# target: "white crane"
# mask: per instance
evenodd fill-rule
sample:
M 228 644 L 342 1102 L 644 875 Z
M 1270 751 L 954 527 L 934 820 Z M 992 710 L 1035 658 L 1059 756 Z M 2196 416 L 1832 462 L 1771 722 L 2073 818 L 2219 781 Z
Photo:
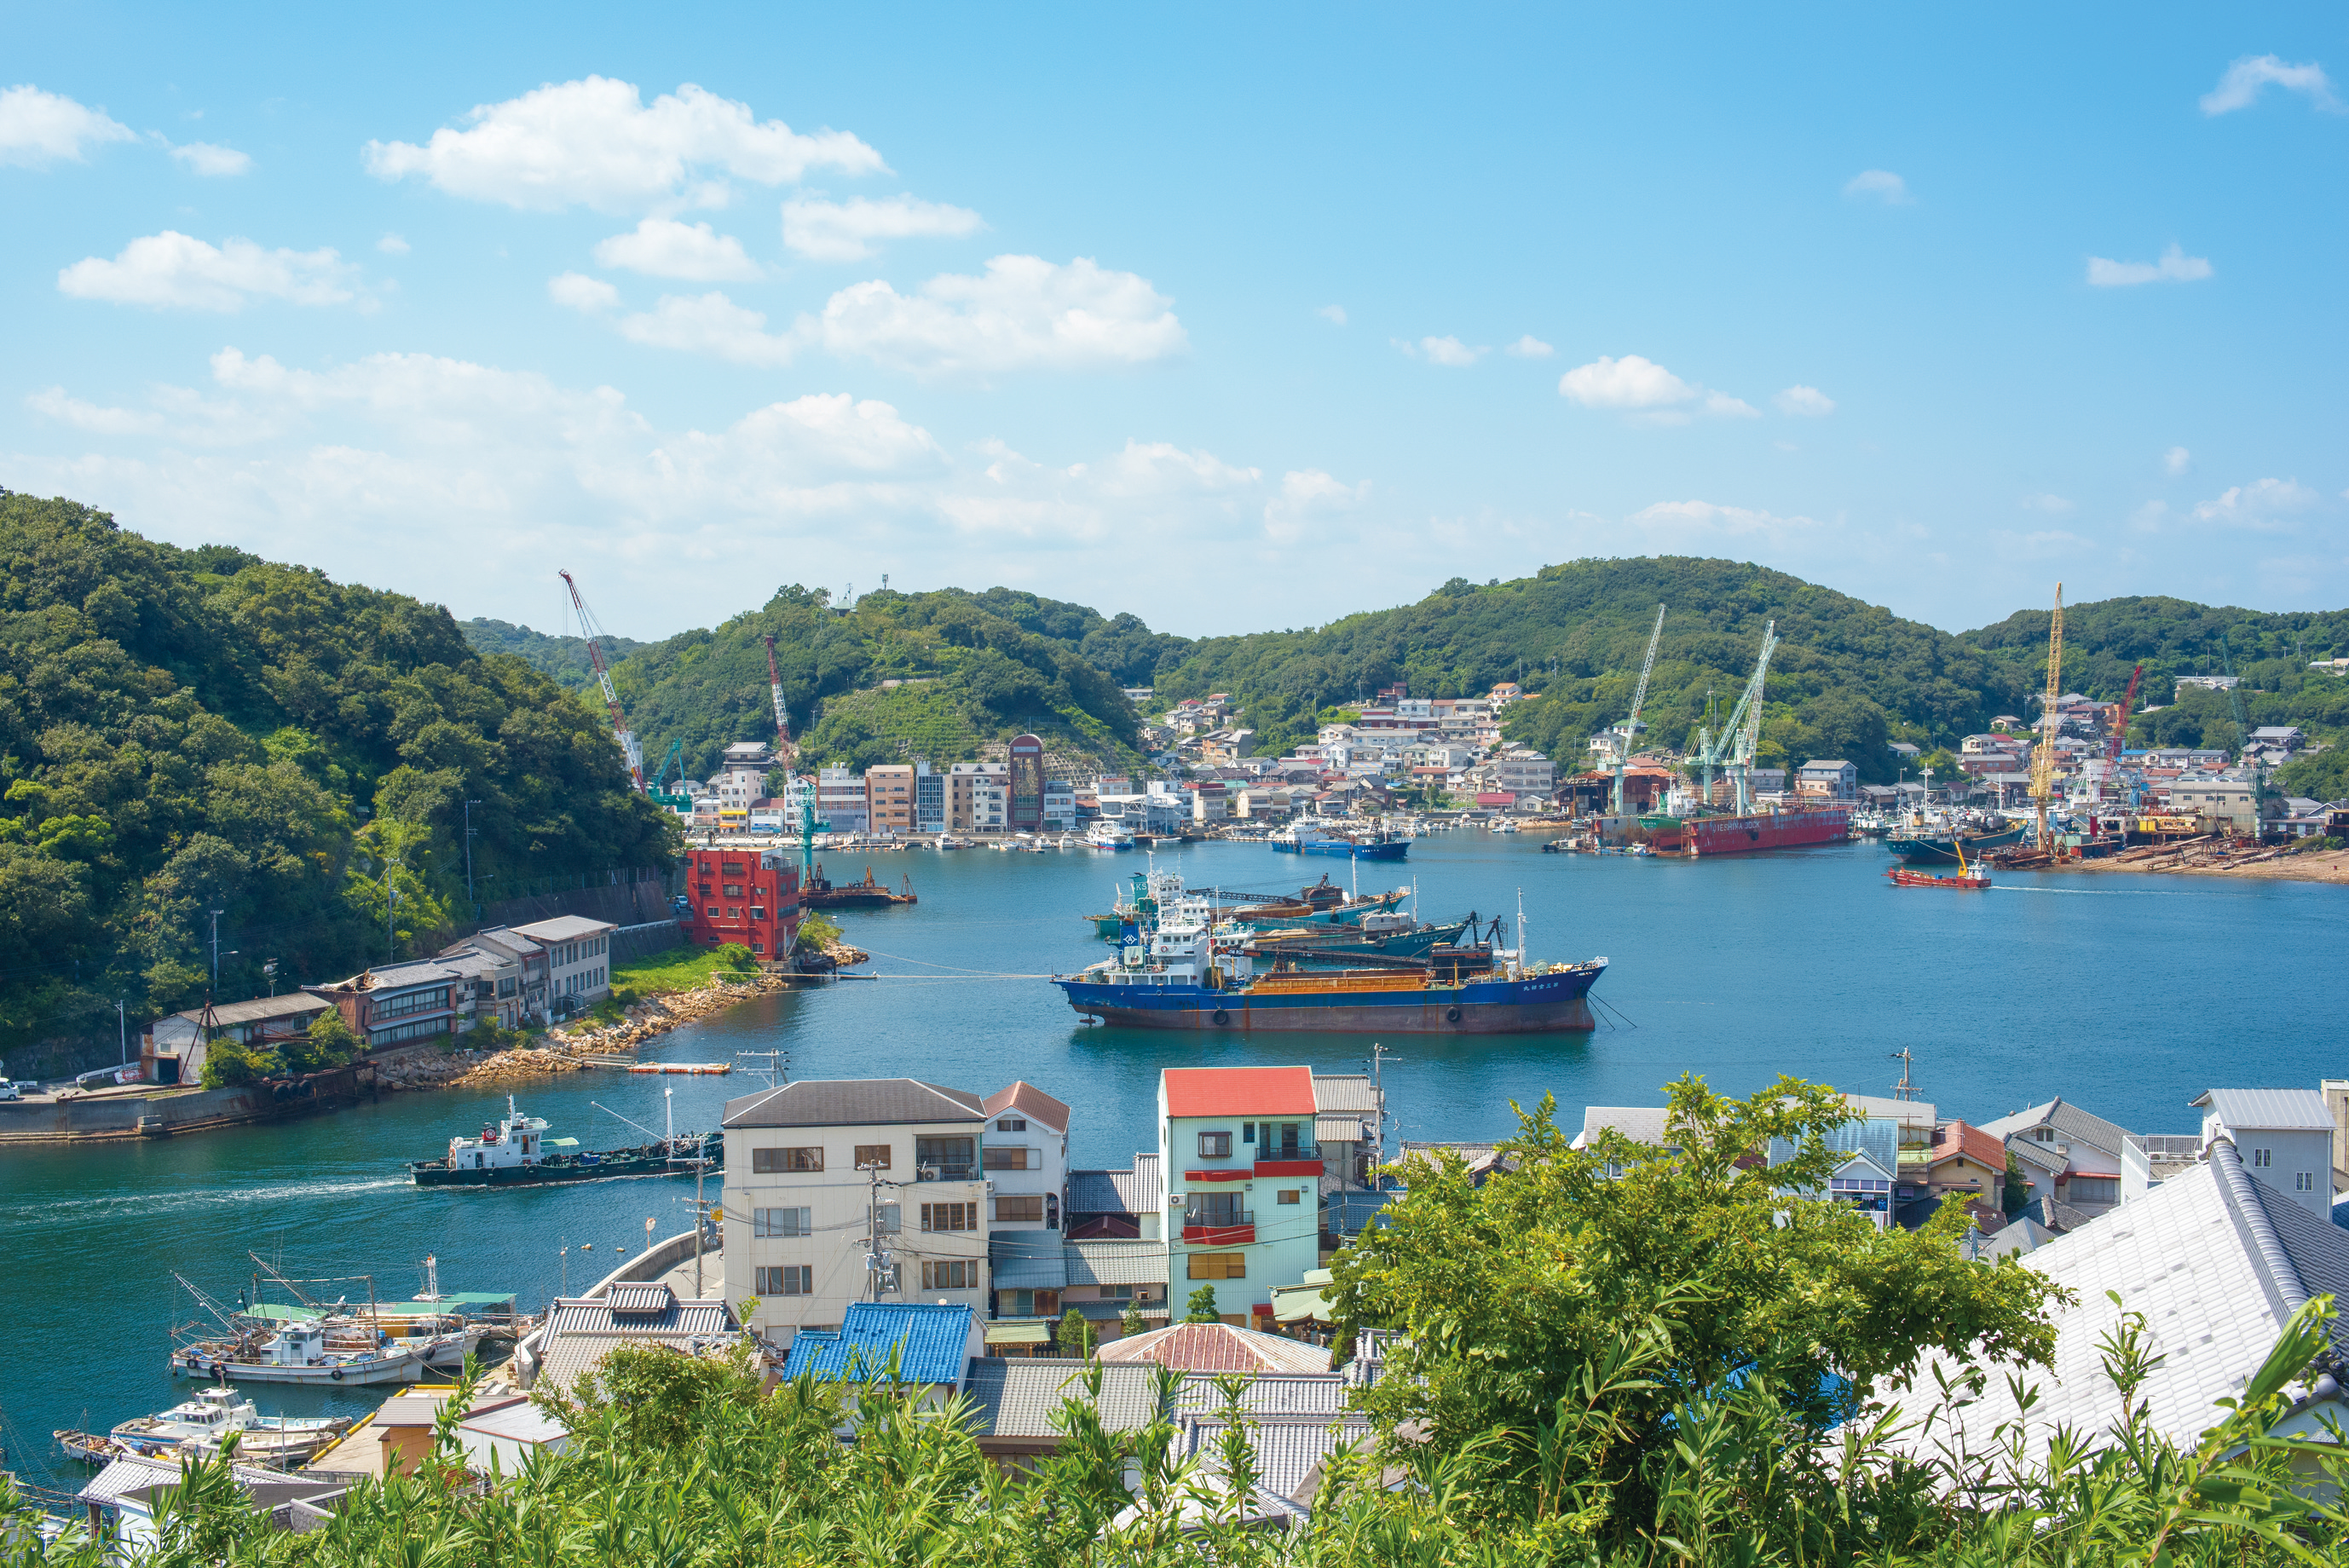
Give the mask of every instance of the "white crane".
M 558 572 L 577 611 L 582 632 L 587 642 L 592 663 L 609 712 L 616 738 L 621 746 L 634 788 L 641 793 L 647 789 L 645 764 L 641 746 L 630 731 L 600 645 L 604 632 L 589 612 L 571 573 L 566 570 Z
M 1660 603 L 1637 686 L 1629 721 L 1624 727 L 1622 743 L 1617 753 L 1612 799 L 1612 813 L 1619 817 L 1625 810 L 1625 770 L 1629 756 L 1636 742 L 1636 737 L 1665 615 L 1665 605 Z
M 1756 667 L 1717 737 L 1708 729 L 1701 729 L 1699 750 L 1704 772 L 1704 804 L 1711 806 L 1715 768 L 1725 762 L 1736 770 L 1737 809 L 1742 814 L 1749 806 L 1745 770 L 1750 766 L 1757 738 L 1766 670 L 1777 643 L 1775 634 L 1775 621 L 1767 622 Z

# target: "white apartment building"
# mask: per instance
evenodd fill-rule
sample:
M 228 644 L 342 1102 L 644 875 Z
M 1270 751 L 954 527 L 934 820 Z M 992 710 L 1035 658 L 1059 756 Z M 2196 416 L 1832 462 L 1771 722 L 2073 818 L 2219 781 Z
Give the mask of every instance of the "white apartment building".
M 2204 1111 L 2203 1149 L 2220 1138 L 2230 1140 L 2245 1171 L 2257 1181 L 2286 1195 L 2324 1221 L 2332 1219 L 2335 1120 L 2320 1089 L 2211 1089 L 2189 1103 Z
M 853 1302 L 883 1301 L 963 1304 L 986 1315 L 989 1224 L 981 1148 L 988 1122 L 987 1102 L 969 1093 L 908 1078 L 806 1081 L 764 1089 L 728 1102 L 723 1124 L 730 1150 L 723 1193 L 728 1232 L 724 1253 L 728 1300 L 757 1297 L 750 1326 L 783 1345 L 802 1328 L 837 1329 Z
M 983 1138 L 982 1166 L 988 1183 L 990 1220 L 995 1235 L 1009 1231 L 1061 1231 L 1068 1177 L 1068 1136 L 1071 1112 L 1065 1104 L 1022 1080 L 988 1098 L 983 1106 L 988 1120 Z
M 1009 790 L 1009 764 L 995 762 L 953 763 L 947 777 L 946 820 L 948 829 L 959 830 L 1002 831 L 1008 820 Z
M 561 916 L 512 928 L 516 934 L 535 943 L 548 954 L 547 1006 L 558 1016 L 593 1005 L 610 995 L 609 938 L 617 928 L 614 923 L 576 916 Z
M 1044 786 L 1042 799 L 1043 829 L 1050 832 L 1071 832 L 1077 828 L 1076 794 L 1072 784 L 1065 780 L 1048 779 Z
M 862 773 L 844 768 L 825 768 L 819 770 L 817 814 L 828 822 L 831 832 L 864 832 L 868 829 L 870 818 L 865 784 Z

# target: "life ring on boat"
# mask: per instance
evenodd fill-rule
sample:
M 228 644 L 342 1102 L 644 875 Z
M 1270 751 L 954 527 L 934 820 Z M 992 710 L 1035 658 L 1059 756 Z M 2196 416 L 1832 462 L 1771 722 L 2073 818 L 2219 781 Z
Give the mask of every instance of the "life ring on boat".
M 1462 1009 L 1456 1006 L 1449 1008 L 1445 1016 L 1448 1022 L 1457 1024 L 1462 1020 Z
M 330 1369 L 329 1376 L 332 1380 L 340 1381 L 344 1379 L 344 1370 L 339 1367 L 336 1367 Z
M 1218 1008 L 1211 1016 L 1211 1021 L 1217 1026 L 1227 1025 L 1230 1021 L 1227 1010 Z

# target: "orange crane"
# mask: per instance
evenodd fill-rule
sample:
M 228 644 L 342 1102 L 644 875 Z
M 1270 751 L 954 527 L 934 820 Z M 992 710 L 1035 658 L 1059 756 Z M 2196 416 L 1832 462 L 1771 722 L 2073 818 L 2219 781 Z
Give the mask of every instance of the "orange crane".
M 2061 728 L 2060 699 L 2064 623 L 2061 583 L 2056 585 L 2047 665 L 2047 681 L 2041 718 L 2042 738 L 2033 758 L 2029 794 L 2036 802 L 2037 849 L 2044 854 L 2052 854 L 2047 820 L 2047 803 L 2053 794 L 2057 756 L 2055 742 Z
M 2134 710 L 2134 702 L 2142 675 L 2143 666 L 2140 662 L 2134 668 L 2117 717 L 2113 725 L 2107 746 L 2107 766 L 2106 777 L 2109 781 L 2114 776 L 2124 747 L 2130 717 Z M 2102 785 L 2100 781 L 2099 799 L 2102 799 Z
M 585 635 L 592 664 L 610 715 L 615 736 L 623 751 L 634 788 L 641 793 L 647 789 L 644 758 L 640 745 L 630 731 L 600 645 L 604 632 L 587 608 L 573 576 L 566 569 L 559 572 L 579 616 L 582 632 Z

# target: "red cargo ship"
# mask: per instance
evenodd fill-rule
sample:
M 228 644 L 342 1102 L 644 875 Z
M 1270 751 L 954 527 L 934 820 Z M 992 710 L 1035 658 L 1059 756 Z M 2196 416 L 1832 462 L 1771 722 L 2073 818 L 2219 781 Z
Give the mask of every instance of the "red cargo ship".
M 1678 853 L 1695 857 L 1739 853 L 1847 841 L 1850 837 L 1850 808 L 1841 803 L 1823 804 L 1741 815 L 1640 819 L 1651 845 L 1658 853 Z

